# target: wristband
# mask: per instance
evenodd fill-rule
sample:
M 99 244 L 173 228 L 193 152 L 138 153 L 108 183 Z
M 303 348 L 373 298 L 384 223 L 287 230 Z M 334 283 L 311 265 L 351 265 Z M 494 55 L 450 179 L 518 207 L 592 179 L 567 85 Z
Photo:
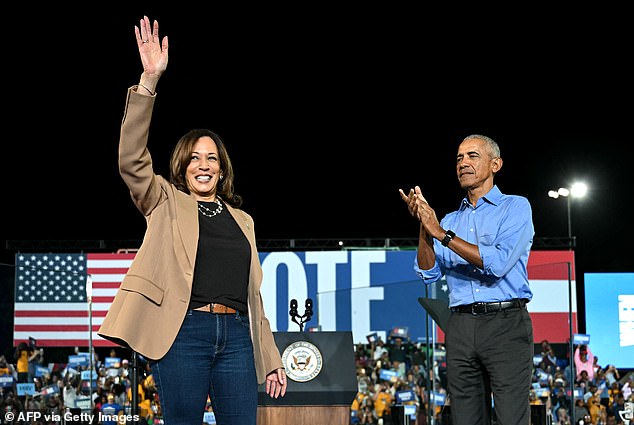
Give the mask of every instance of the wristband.
M 450 230 L 445 231 L 445 235 L 441 242 L 441 245 L 447 247 L 450 241 L 456 236 L 454 232 Z

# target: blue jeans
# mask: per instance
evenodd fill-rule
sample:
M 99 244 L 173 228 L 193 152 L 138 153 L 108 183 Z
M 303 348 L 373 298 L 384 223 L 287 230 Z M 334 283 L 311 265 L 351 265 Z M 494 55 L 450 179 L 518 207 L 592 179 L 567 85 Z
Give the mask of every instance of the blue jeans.
M 174 343 L 162 359 L 151 362 L 152 374 L 158 390 L 165 425 L 184 425 L 201 424 L 208 394 L 210 398 L 217 425 L 256 425 L 258 390 L 252 342 L 250 337 L 249 318 L 239 313 L 233 314 L 216 314 L 189 309 Z

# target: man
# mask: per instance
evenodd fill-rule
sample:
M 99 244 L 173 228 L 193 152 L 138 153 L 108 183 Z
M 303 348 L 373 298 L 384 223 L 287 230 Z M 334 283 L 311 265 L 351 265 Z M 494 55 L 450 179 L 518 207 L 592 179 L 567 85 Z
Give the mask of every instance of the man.
M 118 422 L 118 417 L 122 415 L 124 411 L 123 407 L 116 403 L 115 404 L 114 395 L 110 393 L 107 396 L 107 403 L 102 405 L 100 410 L 101 414 L 100 415 L 102 425 L 117 425 L 119 421 Z
M 70 409 L 70 411 L 73 415 L 81 413 L 81 409 L 77 408 L 77 399 L 80 394 L 80 386 L 76 379 L 65 377 L 66 383 L 63 389 L 63 401 L 64 407 Z
M 525 197 L 503 194 L 493 180 L 503 163 L 497 143 L 487 136 L 471 135 L 463 140 L 458 149 L 456 167 L 458 181 L 467 194 L 457 211 L 447 214 L 440 222 L 417 186 L 406 194 L 399 189 L 401 197 L 408 205 L 409 212 L 420 222 L 419 241 L 415 265 L 415 270 L 425 283 L 431 283 L 445 276 L 449 287 L 449 302 L 451 310 L 446 333 L 448 388 L 454 425 L 477 425 L 490 423 L 492 403 L 499 424 L 530 424 L 529 390 L 531 382 L 533 347 L 532 323 L 526 307 L 532 296 L 527 275 L 527 262 L 534 234 L 530 204 Z

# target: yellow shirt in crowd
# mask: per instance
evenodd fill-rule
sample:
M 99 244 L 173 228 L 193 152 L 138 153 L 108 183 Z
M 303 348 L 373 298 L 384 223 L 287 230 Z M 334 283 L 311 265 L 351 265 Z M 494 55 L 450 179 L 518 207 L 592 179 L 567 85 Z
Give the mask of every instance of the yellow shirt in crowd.
M 387 392 L 383 391 L 378 393 L 376 397 L 374 405 L 376 413 L 379 418 L 383 417 L 387 413 L 389 413 L 389 407 L 392 401 L 392 395 Z
M 29 370 L 28 365 L 29 352 L 25 350 L 21 350 L 20 356 L 17 360 L 17 372 L 20 373 L 28 373 Z

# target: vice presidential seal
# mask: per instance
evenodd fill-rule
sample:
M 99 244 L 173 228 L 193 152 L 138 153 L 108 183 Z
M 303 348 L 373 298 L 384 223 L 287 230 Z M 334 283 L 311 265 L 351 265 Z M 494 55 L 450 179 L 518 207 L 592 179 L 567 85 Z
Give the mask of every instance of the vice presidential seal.
M 323 359 L 320 351 L 314 344 L 304 341 L 296 341 L 287 347 L 282 354 L 282 360 L 287 376 L 291 379 L 297 382 L 305 382 L 313 379 L 321 372 Z

